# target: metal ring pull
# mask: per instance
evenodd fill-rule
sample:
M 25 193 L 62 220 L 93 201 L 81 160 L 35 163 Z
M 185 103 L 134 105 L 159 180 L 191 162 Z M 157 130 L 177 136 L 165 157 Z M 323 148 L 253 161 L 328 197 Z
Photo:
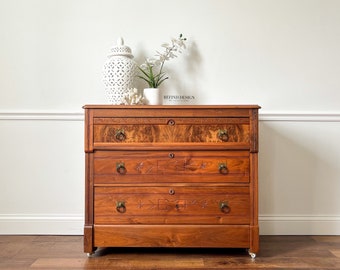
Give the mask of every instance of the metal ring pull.
M 228 174 L 229 171 L 228 170 L 226 163 L 220 163 L 219 166 L 219 171 L 220 173 L 225 175 Z
M 226 130 L 219 130 L 217 136 L 221 141 L 226 142 L 229 140 L 229 136 Z
M 121 142 L 125 140 L 126 139 L 126 135 L 124 130 L 122 129 L 120 129 L 116 131 L 115 136 L 116 140 Z
M 121 213 L 125 213 L 126 211 L 126 209 L 125 202 L 121 201 L 117 201 L 116 204 L 116 208 L 117 212 Z
M 175 156 L 175 154 L 173 153 L 169 153 L 168 157 L 169 155 L 169 158 L 174 158 Z
M 219 206 L 222 213 L 228 214 L 231 210 L 228 204 L 228 202 L 220 202 Z
M 124 163 L 122 162 L 118 162 L 116 165 L 116 169 L 118 173 L 122 175 L 126 174 L 127 171 Z

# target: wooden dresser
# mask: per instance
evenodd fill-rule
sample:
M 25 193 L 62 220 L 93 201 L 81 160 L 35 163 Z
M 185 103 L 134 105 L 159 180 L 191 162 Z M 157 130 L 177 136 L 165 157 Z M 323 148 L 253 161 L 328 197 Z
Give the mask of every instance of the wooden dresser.
M 205 247 L 246 248 L 254 258 L 259 249 L 258 204 L 258 113 L 259 105 L 221 106 L 143 106 L 85 105 L 86 196 L 84 238 L 84 251 L 90 255 L 99 247 Z

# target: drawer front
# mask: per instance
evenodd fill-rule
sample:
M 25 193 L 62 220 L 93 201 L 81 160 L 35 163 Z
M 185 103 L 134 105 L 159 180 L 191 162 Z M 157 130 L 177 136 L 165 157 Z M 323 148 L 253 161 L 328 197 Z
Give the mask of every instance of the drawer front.
M 96 151 L 94 154 L 94 180 L 95 184 L 121 183 L 137 183 L 198 182 L 222 182 L 249 183 L 249 151 L 150 151 Z
M 250 248 L 250 226 L 242 225 L 159 225 L 94 225 L 94 245 L 98 247 L 209 247 Z
M 238 143 L 249 144 L 250 138 L 249 118 L 175 118 L 94 118 L 94 143 L 110 143 L 117 144 L 140 143 Z
M 95 225 L 103 224 L 249 224 L 250 220 L 250 214 L 249 187 L 202 187 L 169 186 L 167 187 L 95 187 L 94 214 Z

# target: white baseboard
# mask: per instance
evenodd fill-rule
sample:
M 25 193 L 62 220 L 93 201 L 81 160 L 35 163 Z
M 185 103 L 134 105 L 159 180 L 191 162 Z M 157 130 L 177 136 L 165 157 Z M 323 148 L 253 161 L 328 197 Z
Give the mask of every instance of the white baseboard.
M 27 235 L 82 235 L 83 233 L 84 220 L 83 216 L 71 215 L 0 215 L 0 234 Z M 260 235 L 340 235 L 340 216 L 259 216 L 260 231 Z
M 259 216 L 260 234 L 263 235 L 340 235 L 340 216 L 287 216 Z
M 0 235 L 3 234 L 11 235 L 9 234 L 20 235 L 83 235 L 84 220 L 84 216 L 70 215 L 0 215 Z

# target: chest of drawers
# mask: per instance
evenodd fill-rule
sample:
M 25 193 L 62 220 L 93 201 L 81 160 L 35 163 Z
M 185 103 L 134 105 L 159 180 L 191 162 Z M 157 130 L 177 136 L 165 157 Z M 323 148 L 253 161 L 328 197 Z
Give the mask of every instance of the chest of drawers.
M 250 254 L 254 257 L 259 248 L 258 207 L 258 105 L 224 106 L 127 106 L 105 105 L 85 105 L 85 147 L 86 165 L 84 251 L 91 254 L 99 247 L 216 247 L 249 249 Z

